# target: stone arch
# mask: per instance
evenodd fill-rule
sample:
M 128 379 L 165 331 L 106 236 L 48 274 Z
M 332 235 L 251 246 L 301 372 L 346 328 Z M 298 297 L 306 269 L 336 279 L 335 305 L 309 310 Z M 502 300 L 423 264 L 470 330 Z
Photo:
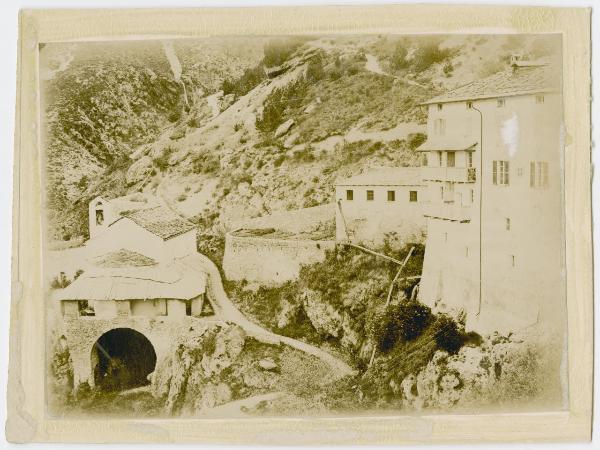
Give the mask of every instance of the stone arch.
M 94 384 L 99 389 L 109 391 L 118 391 L 143 386 L 150 383 L 148 377 L 156 368 L 157 356 L 155 348 L 151 341 L 142 333 L 131 328 L 122 327 L 110 329 L 101 335 L 92 345 L 90 359 Z

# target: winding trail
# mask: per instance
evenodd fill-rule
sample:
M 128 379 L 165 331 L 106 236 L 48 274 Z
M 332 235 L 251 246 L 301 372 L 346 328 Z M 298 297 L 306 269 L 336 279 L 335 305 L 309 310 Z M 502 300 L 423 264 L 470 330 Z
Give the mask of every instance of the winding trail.
M 380 75 L 387 76 L 400 80 L 410 85 L 417 86 L 421 87 L 426 89 L 427 87 L 415 81 L 405 77 L 399 77 L 388 73 L 383 70 L 376 56 L 371 54 L 366 54 L 365 57 L 366 57 L 365 68 L 367 70 Z
M 220 271 L 214 262 L 203 254 L 197 252 L 181 259 L 184 263 L 192 265 L 208 275 L 208 293 L 215 307 L 223 318 L 236 324 L 243 328 L 247 334 L 264 343 L 278 345 L 283 344 L 316 357 L 329 365 L 333 370 L 334 377 L 339 378 L 349 375 L 353 375 L 358 372 L 340 359 L 317 347 L 293 338 L 276 334 L 249 320 L 235 305 L 228 296 L 224 288 Z M 164 195 L 159 185 L 156 192 L 158 193 L 165 205 L 182 218 L 188 219 L 172 205 Z
M 264 343 L 273 344 L 284 344 L 301 351 L 316 357 L 328 364 L 334 371 L 335 377 L 341 377 L 353 374 L 357 372 L 343 361 L 327 352 L 317 347 L 301 341 L 274 333 L 252 322 L 240 311 L 237 308 L 229 298 L 224 289 L 220 272 L 217 267 L 209 258 L 204 255 L 197 253 L 193 258 L 197 258 L 203 270 L 208 276 L 208 288 L 209 294 L 219 312 L 225 319 L 233 322 L 240 326 L 251 336 Z

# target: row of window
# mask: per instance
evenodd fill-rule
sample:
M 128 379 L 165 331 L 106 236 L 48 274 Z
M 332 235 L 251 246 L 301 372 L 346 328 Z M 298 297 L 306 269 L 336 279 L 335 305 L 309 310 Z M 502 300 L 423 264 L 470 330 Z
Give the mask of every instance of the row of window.
M 396 201 L 396 191 L 392 190 L 387 190 L 387 201 L 391 202 Z M 418 191 L 409 191 L 409 202 L 418 202 Z M 366 200 L 371 201 L 375 200 L 375 194 L 374 190 L 366 190 Z M 354 201 L 354 190 L 348 189 L 350 190 L 346 190 L 346 201 Z
M 444 135 L 446 130 L 446 120 L 442 118 L 438 118 L 434 120 L 434 134 L 439 135 Z M 506 98 L 498 98 L 497 101 L 497 107 L 501 108 L 505 107 L 506 103 Z M 535 95 L 535 102 L 538 104 L 544 104 L 544 95 Z M 473 109 L 473 101 L 466 101 L 466 109 Z M 439 103 L 441 104 L 437 104 L 437 110 L 440 111 L 443 109 L 443 104 Z
M 506 103 L 506 99 L 504 98 L 498 98 L 497 101 L 497 107 L 502 108 L 500 107 L 505 107 Z M 543 104 L 545 99 L 543 95 L 536 95 L 535 98 L 535 102 L 538 104 Z M 467 101 L 466 104 L 466 108 L 469 109 L 473 109 L 473 102 L 471 101 Z M 437 110 L 440 111 L 443 109 L 443 105 L 444 104 L 441 103 L 437 104 Z
M 530 164 L 530 187 L 535 188 L 547 188 L 549 183 L 548 162 L 532 161 Z M 510 184 L 510 178 L 509 161 L 503 160 L 493 160 L 492 175 L 492 180 L 494 185 L 504 185 L 506 186 Z M 518 169 L 519 175 L 522 173 L 522 169 Z
M 455 167 L 456 163 L 456 151 L 446 151 L 446 167 Z M 467 151 L 466 156 L 466 164 L 468 168 L 473 167 L 473 151 Z M 443 151 L 437 151 L 438 163 L 438 167 L 443 167 Z M 423 155 L 423 165 L 427 165 L 427 155 L 425 152 Z

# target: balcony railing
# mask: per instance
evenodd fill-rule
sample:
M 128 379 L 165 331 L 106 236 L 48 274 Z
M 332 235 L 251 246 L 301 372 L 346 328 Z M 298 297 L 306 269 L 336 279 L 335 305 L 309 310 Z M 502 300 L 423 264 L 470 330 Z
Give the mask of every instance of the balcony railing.
M 458 182 L 471 183 L 476 181 L 476 169 L 473 167 L 465 168 L 467 167 L 424 167 L 422 172 L 424 180 Z
M 429 217 L 453 221 L 464 222 L 469 222 L 471 219 L 471 207 L 462 205 L 453 201 L 449 202 L 426 202 L 422 203 L 423 213 L 424 217 Z

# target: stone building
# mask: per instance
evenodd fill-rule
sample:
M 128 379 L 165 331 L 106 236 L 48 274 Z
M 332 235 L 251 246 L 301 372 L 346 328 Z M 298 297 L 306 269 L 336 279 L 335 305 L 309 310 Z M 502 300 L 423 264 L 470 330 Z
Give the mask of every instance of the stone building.
M 188 254 L 196 245 L 196 228 L 194 224 L 182 218 L 165 205 L 160 204 L 156 198 L 139 194 L 134 194 L 130 196 L 109 200 L 98 197 L 90 202 L 89 211 L 90 240 L 86 242 L 89 257 L 110 251 L 115 251 L 126 248 L 157 260 L 169 261 L 170 259 Z
M 426 251 L 420 290 L 420 300 L 438 310 L 466 314 L 467 328 L 483 333 L 519 329 L 544 321 L 564 315 L 565 301 L 562 200 L 562 103 L 558 72 L 551 67 L 537 63 L 529 64 L 520 56 L 506 70 L 452 90 L 425 103 L 428 110 L 428 139 L 418 150 L 424 154 L 423 180 L 427 184 L 428 200 L 422 207 L 427 221 Z
M 195 226 L 167 208 L 150 203 L 148 208 L 121 212 L 118 217 L 113 215 L 117 202 L 94 199 L 89 207 L 95 222 L 98 209 L 103 208 L 103 219 L 87 244 L 88 263 L 84 272 L 65 288 L 53 292 L 53 301 L 60 302 L 63 330 L 73 363 L 75 387 L 86 381 L 92 386 L 111 388 L 126 388 L 146 384 L 158 361 L 167 355 L 176 338 L 202 322 L 220 320 L 219 315 L 207 294 L 207 278 L 200 255 L 196 253 Z
M 402 241 L 422 242 L 426 224 L 422 214 L 421 207 L 426 198 L 426 187 L 419 167 L 396 167 L 375 169 L 337 182 L 335 187 L 336 213 L 336 240 L 379 244 L 384 240 L 386 233 L 396 232 Z

